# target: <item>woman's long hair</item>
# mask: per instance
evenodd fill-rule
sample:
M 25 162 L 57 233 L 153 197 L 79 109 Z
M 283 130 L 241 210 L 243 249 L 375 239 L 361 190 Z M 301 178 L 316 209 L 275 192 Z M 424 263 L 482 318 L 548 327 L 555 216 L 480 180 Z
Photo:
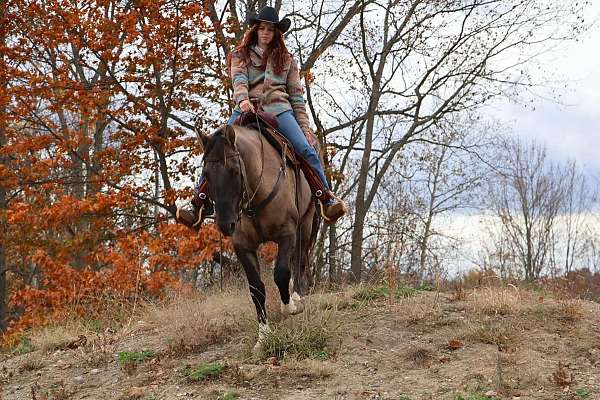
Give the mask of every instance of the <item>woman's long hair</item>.
M 274 35 L 272 40 L 264 54 L 262 68 L 264 69 L 268 60 L 272 60 L 273 67 L 275 75 L 281 73 L 285 64 L 291 56 L 285 44 L 283 35 L 280 30 L 274 26 Z M 247 66 L 250 62 L 250 46 L 258 44 L 258 34 L 257 32 L 260 25 L 260 21 L 251 26 L 246 32 L 241 42 L 234 50 L 240 52 L 246 62 Z M 227 59 L 228 70 L 231 71 L 231 57 L 233 52 L 230 52 Z

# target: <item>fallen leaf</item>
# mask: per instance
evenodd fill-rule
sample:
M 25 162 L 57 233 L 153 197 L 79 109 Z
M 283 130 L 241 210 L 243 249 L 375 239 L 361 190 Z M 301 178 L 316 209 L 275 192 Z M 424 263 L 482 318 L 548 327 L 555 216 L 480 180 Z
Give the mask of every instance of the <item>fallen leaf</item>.
M 277 359 L 278 358 L 273 356 L 268 358 L 265 363 L 270 365 L 277 366 L 279 365 L 279 360 Z
M 457 350 L 463 347 L 464 347 L 464 343 L 462 341 L 455 339 L 453 339 L 448 342 L 448 348 L 451 350 Z
M 67 343 L 65 347 L 72 350 L 84 346 L 87 342 L 87 337 L 83 335 L 79 335 L 79 337 L 71 342 Z

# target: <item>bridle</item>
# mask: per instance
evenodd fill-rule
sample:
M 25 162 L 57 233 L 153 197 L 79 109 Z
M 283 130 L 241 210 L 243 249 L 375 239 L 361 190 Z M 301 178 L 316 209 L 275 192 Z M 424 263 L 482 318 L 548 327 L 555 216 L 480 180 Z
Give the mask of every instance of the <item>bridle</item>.
M 244 162 L 238 150 L 234 145 L 234 150 L 228 154 L 224 154 L 222 159 L 218 158 L 210 158 L 204 159 L 204 164 L 217 163 L 223 163 L 226 167 L 228 159 L 233 159 L 237 162 L 240 180 L 240 190 L 237 207 L 238 213 L 236 222 L 240 220 L 242 215 L 249 207 L 249 206 L 256 195 L 260 186 L 260 181 L 254 191 L 251 190 L 248 181 Z
M 285 156 L 282 157 L 282 163 L 275 183 L 271 191 L 267 197 L 258 204 L 252 204 L 263 182 L 265 161 L 264 158 L 264 142 L 262 137 L 259 137 L 261 145 L 261 169 L 259 181 L 254 190 L 251 189 L 248 181 L 245 163 L 235 143 L 232 145 L 234 149 L 226 154 L 226 148 L 224 152 L 222 159 L 217 157 L 212 158 L 208 157 L 203 160 L 205 164 L 210 163 L 223 163 L 226 167 L 228 159 L 235 159 L 238 165 L 240 180 L 240 189 L 239 198 L 237 206 L 238 211 L 236 223 L 239 222 L 243 214 L 251 218 L 253 218 L 268 204 L 274 199 L 278 192 L 282 181 L 282 177 L 285 176 L 285 169 L 286 167 Z M 259 224 L 255 224 L 260 236 L 263 236 Z M 259 136 L 262 133 L 257 132 Z

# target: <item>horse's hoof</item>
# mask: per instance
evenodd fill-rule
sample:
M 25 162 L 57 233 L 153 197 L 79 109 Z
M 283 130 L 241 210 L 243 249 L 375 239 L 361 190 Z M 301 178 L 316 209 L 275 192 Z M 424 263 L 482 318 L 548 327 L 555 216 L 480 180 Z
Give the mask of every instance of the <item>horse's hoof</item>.
M 264 347 L 264 343 L 268 334 L 272 332 L 268 324 L 259 323 L 258 334 L 258 339 L 254 347 L 253 348 L 252 353 L 255 355 L 261 355 Z
M 257 341 L 252 350 L 252 354 L 255 356 L 259 356 L 262 355 L 263 351 L 263 344 L 261 341 Z
M 304 301 L 297 292 L 294 292 L 290 298 L 288 305 L 282 303 L 281 306 L 282 313 L 285 315 L 295 315 L 303 312 L 305 307 L 304 305 Z

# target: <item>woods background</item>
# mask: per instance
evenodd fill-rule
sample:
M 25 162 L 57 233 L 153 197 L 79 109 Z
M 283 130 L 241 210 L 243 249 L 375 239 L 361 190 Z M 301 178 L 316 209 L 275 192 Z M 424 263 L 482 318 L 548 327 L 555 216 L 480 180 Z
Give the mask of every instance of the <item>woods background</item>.
M 561 2 L 546 0 L 446 0 L 360 1 L 281 1 L 269 2 L 294 21 L 285 41 L 301 67 L 308 110 L 325 151 L 328 177 L 334 189 L 350 204 L 351 214 L 336 226 L 323 228 L 313 255 L 315 279 L 318 283 L 373 280 L 390 273 L 429 283 L 453 277 L 464 268 L 458 261 L 466 243 L 443 228 L 454 219 L 475 214 L 484 221 L 470 267 L 505 278 L 535 280 L 579 271 L 592 283 L 600 270 L 597 189 L 599 179 L 584 172 L 574 160 L 553 160 L 541 144 L 523 141 L 482 109 L 504 97 L 516 101 L 547 81 L 535 59 L 558 43 L 576 39 L 589 27 L 584 17 L 589 2 Z M 173 222 L 176 205 L 188 200 L 202 160 L 193 131 L 195 123 L 208 133 L 224 122 L 232 110 L 231 87 L 225 64 L 227 55 L 243 35 L 247 12 L 265 6 L 267 1 L 24 1 L 10 0 L 0 3 L 0 327 L 7 341 L 26 327 L 53 322 L 73 313 L 101 314 L 109 303 L 128 304 L 139 297 L 156 298 L 184 286 L 205 287 L 214 282 L 217 272 L 236 273 L 236 264 L 228 244 L 210 224 L 197 235 Z M 263 262 L 272 263 L 273 247 L 263 249 Z M 224 247 L 223 265 L 218 265 L 221 242 Z

